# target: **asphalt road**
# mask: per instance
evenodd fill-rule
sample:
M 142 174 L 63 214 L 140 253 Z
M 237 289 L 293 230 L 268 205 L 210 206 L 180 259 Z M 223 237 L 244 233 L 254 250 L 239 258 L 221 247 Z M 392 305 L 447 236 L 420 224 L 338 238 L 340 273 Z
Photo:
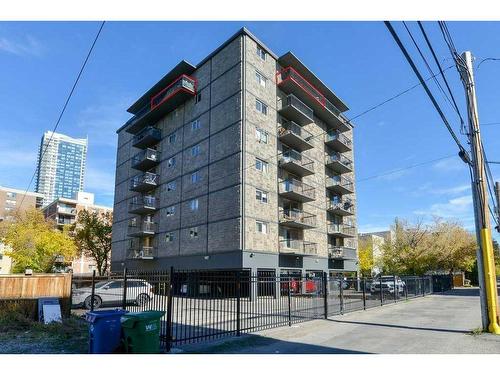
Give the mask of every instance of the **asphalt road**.
M 481 326 L 478 288 L 460 288 L 444 294 L 438 294 L 363 311 L 358 311 L 339 316 L 333 316 L 327 320 L 315 320 L 295 326 L 278 328 L 236 338 L 232 338 L 222 341 L 181 347 L 173 350 L 179 353 L 236 353 L 240 354 L 287 353 L 339 353 L 343 354 L 368 353 L 383 353 L 387 354 L 400 353 L 457 353 L 500 353 L 500 337 L 484 333 L 478 334 L 476 330 Z

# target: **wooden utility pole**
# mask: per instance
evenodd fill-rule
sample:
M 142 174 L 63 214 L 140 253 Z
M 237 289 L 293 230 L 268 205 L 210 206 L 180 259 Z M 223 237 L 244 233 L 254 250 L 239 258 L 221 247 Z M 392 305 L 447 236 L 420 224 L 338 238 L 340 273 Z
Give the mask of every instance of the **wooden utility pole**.
M 478 234 L 480 250 L 478 257 L 478 268 L 482 270 L 482 276 L 480 271 L 478 276 L 482 278 L 481 297 L 486 303 L 487 311 L 482 311 L 483 314 L 483 328 L 487 328 L 490 333 L 500 334 L 500 327 L 498 324 L 498 301 L 496 280 L 494 258 L 488 204 L 488 196 L 487 181 L 483 151 L 479 124 L 472 59 L 471 51 L 467 51 L 462 54 L 460 60 L 457 56 L 457 64 L 465 89 L 468 108 L 469 120 L 469 139 L 471 146 L 471 150 L 473 177 L 474 210 L 476 217 L 476 222 L 479 228 Z M 487 327 L 484 326 L 485 317 L 488 321 Z

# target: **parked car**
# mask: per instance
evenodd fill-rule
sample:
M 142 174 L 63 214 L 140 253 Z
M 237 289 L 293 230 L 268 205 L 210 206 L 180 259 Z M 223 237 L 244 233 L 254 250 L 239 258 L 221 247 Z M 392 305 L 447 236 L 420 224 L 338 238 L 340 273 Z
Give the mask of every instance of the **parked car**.
M 290 284 L 290 294 L 314 294 L 319 291 L 318 285 L 316 280 L 309 278 L 303 279 L 295 278 L 291 278 L 290 282 L 286 281 L 281 281 L 281 288 L 282 292 L 287 292 Z
M 339 289 L 340 285 L 341 283 L 342 285 L 342 289 L 344 290 L 349 289 L 350 285 L 348 281 L 344 279 L 340 280 L 341 279 L 335 279 L 331 281 L 331 285 L 329 286 Z
M 398 296 L 400 295 L 404 295 L 406 286 L 404 281 L 400 277 L 396 276 L 387 275 L 373 279 L 373 280 L 370 286 L 370 290 L 371 294 L 380 294 L 382 286 L 382 293 L 394 294 L 396 292 Z
M 94 308 L 98 308 L 102 306 L 121 306 L 123 299 L 123 280 L 110 280 L 102 281 L 95 284 L 94 303 Z M 127 289 L 126 293 L 127 303 L 134 303 L 139 306 L 146 305 L 153 297 L 153 286 L 145 280 L 139 279 L 127 279 Z M 91 309 L 91 301 L 92 287 L 75 288 L 72 293 L 72 302 L 73 306 L 82 306 L 87 309 Z

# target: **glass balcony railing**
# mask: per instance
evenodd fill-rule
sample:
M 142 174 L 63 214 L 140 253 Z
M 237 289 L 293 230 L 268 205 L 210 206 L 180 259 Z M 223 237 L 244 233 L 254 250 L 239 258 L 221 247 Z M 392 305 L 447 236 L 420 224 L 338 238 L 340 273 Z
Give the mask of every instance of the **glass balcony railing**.
M 293 193 L 307 198 L 313 200 L 315 199 L 315 188 L 312 186 L 304 183 L 298 180 L 291 178 L 290 178 L 280 181 L 279 188 L 279 192 L 282 194 Z
M 339 142 L 345 146 L 346 148 L 351 149 L 352 147 L 352 142 L 347 136 L 340 132 L 335 130 L 333 130 L 328 132 L 325 136 L 325 142 L 332 142 L 336 141 Z
M 141 191 L 156 187 L 159 182 L 159 175 L 155 173 L 150 172 L 146 172 L 135 176 L 131 180 L 130 185 L 130 189 L 136 191 Z
M 77 214 L 77 210 L 76 208 L 66 207 L 58 207 L 58 213 L 66 214 L 71 215 L 75 215 Z
M 144 213 L 157 210 L 157 202 L 156 197 L 149 195 L 145 195 L 143 196 L 138 196 L 132 197 L 129 203 L 129 212 L 136 213 L 134 212 L 140 213 Z
M 326 164 L 339 163 L 347 169 L 352 170 L 353 166 L 353 164 L 352 160 L 348 158 L 344 155 L 340 153 L 336 152 L 326 156 Z
M 293 94 L 289 94 L 282 100 L 281 107 L 282 108 L 278 107 L 281 115 L 287 119 L 295 122 L 300 125 L 306 125 L 314 121 L 313 110 L 294 95 Z
M 294 168 L 293 172 L 303 175 L 308 174 L 314 173 L 314 161 L 302 154 L 292 149 L 287 150 L 282 152 L 279 156 L 279 164 L 282 165 L 292 163 L 306 170 L 311 173 L 300 173 L 305 171 L 294 170 L 297 168 Z
M 328 254 L 330 258 L 341 259 L 357 259 L 356 249 L 347 247 L 348 246 L 337 246 L 329 245 L 328 248 Z
M 327 176 L 326 181 L 326 186 L 329 187 L 340 187 L 346 190 L 346 191 L 350 191 L 352 192 L 354 188 L 352 180 L 344 176 L 338 175 L 334 176 Z
M 196 93 L 196 80 L 193 78 L 183 74 L 178 79 L 173 82 L 168 86 L 157 94 L 151 98 L 151 110 L 155 109 L 160 104 L 167 100 L 177 92 L 181 90 L 184 90 L 190 93 Z
M 329 223 L 327 228 L 328 230 L 328 234 L 339 235 L 345 236 L 352 237 L 355 235 L 355 227 L 349 224 L 347 224 Z
M 160 162 L 160 158 L 161 152 L 154 149 L 148 148 L 134 155 L 132 159 L 132 167 L 137 169 L 146 170 L 151 168 L 156 165 Z
M 153 259 L 157 257 L 156 252 L 157 254 L 157 250 L 156 247 L 150 246 L 133 246 L 128 249 L 127 256 L 128 259 L 142 259 L 146 260 L 149 259 Z
M 134 235 L 151 235 L 157 232 L 157 223 L 150 221 L 144 221 L 138 220 L 134 218 L 129 221 L 128 230 L 128 234 L 133 236 Z
M 151 146 L 160 142 L 161 140 L 161 133 L 160 129 L 154 127 L 148 126 L 142 130 L 137 134 L 133 137 L 132 144 L 135 147 L 139 148 L 143 148 Z
M 315 243 L 299 239 L 285 239 L 279 241 L 279 246 L 280 252 L 290 253 L 309 254 L 317 254 L 317 244 Z
M 316 227 L 316 215 L 298 209 L 288 208 L 282 208 L 279 212 L 279 220 L 281 224 L 291 224 L 292 226 L 307 227 Z
M 346 213 L 351 213 L 351 215 L 354 211 L 354 206 L 353 202 L 349 199 L 333 199 L 328 202 L 328 210 L 338 211 L 342 211 Z

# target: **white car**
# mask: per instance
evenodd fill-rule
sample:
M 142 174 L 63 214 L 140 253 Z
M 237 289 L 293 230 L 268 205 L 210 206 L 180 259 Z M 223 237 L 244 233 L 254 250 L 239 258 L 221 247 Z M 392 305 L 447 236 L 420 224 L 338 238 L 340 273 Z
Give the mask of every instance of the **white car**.
M 95 284 L 94 301 L 94 309 L 104 306 L 121 306 L 123 299 L 123 280 L 110 280 L 102 281 Z M 139 306 L 146 305 L 154 297 L 152 285 L 146 281 L 141 279 L 127 279 L 127 304 L 134 303 Z M 72 305 L 77 306 L 83 306 L 87 309 L 91 309 L 91 301 L 92 287 L 85 287 L 72 290 Z
M 383 293 L 394 294 L 396 288 L 397 294 L 395 295 L 403 295 L 405 292 L 405 288 L 406 286 L 404 281 L 400 277 L 396 276 L 396 277 L 387 275 L 389 276 L 382 276 L 380 280 L 380 278 L 375 278 L 372 282 L 370 288 L 370 292 L 373 294 L 379 294 L 382 286 Z

